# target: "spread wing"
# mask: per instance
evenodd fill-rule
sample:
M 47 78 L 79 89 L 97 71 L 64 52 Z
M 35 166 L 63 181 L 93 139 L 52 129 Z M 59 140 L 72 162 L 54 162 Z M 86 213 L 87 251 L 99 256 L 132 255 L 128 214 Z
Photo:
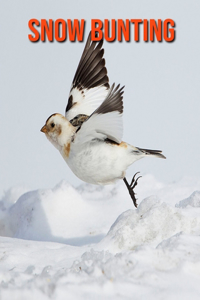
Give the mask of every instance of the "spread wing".
M 120 143 L 122 138 L 123 132 L 123 124 L 122 120 L 123 108 L 123 87 L 119 89 L 119 84 L 114 90 L 114 84 L 113 84 L 105 100 L 94 112 L 82 125 L 77 131 L 74 138 L 74 143 L 83 143 L 88 142 L 95 139 L 100 139 L 102 140 L 109 139 L 117 143 Z
M 91 41 L 91 32 L 90 32 L 81 58 L 73 80 L 69 96 L 68 103 L 66 108 L 65 117 L 70 121 L 79 114 L 83 115 L 90 116 L 99 105 L 103 102 L 106 97 L 108 93 L 109 87 L 109 79 L 107 75 L 107 70 L 105 66 L 105 60 L 103 57 L 104 49 L 102 49 L 103 41 L 97 42 Z

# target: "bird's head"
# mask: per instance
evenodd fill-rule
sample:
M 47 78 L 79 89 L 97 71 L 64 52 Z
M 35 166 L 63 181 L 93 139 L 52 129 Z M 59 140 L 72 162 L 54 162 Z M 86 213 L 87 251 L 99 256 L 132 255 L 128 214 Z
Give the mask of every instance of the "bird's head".
M 46 120 L 46 121 L 45 125 L 41 128 L 41 132 L 45 133 L 46 136 L 53 145 L 59 150 L 68 142 L 70 141 L 76 130 L 74 126 L 72 126 L 70 122 L 63 116 L 60 114 L 56 113 L 52 115 Z

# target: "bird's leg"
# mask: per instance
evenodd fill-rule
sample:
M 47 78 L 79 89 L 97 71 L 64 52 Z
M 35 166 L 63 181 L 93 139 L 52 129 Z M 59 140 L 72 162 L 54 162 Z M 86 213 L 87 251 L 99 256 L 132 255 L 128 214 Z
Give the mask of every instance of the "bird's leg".
M 138 179 L 142 177 L 143 176 L 140 176 L 136 179 L 135 180 L 136 175 L 140 172 L 137 172 L 133 177 L 132 182 L 131 180 L 131 184 L 128 183 L 125 177 L 123 179 L 126 185 L 130 195 L 133 201 L 134 206 L 137 207 L 137 201 L 136 203 L 137 199 L 135 198 L 135 194 L 134 189 L 136 187 Z

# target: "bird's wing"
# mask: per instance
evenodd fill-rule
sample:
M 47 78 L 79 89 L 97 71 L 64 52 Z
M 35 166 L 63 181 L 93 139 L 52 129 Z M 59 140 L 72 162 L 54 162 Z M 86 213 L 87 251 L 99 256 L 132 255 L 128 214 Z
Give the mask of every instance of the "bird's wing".
M 109 91 L 108 95 L 104 101 L 94 112 L 82 125 L 77 131 L 74 137 L 74 143 L 79 144 L 85 143 L 95 139 L 99 139 L 103 140 L 108 139 L 117 143 L 120 143 L 122 138 L 123 132 L 123 124 L 122 120 L 123 108 L 123 87 L 119 89 L 119 84 L 114 90 L 114 83 Z
M 103 58 L 104 50 L 103 48 L 102 50 L 103 40 L 99 42 L 91 41 L 91 32 L 90 32 L 82 55 L 77 69 L 73 80 L 69 96 L 68 103 L 66 108 L 65 117 L 70 121 L 79 114 L 84 115 L 90 116 L 99 105 L 103 102 L 107 95 L 109 90 L 109 79 L 107 75 L 107 70 L 105 66 L 105 59 Z

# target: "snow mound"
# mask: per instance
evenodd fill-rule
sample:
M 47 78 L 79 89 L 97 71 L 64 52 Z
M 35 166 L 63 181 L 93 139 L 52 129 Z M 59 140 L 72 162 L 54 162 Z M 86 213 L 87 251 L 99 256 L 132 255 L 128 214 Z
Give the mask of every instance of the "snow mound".
M 43 241 L 51 241 L 65 243 L 72 245 L 76 245 L 80 246 L 86 244 L 95 243 L 99 241 L 103 238 L 114 221 L 122 210 L 123 204 L 119 196 L 116 198 L 117 190 L 116 186 L 103 187 L 88 185 L 82 186 L 77 189 L 73 188 L 69 183 L 63 181 L 54 188 L 46 190 L 39 190 L 21 193 L 22 190 L 14 188 L 6 192 L 0 204 L 0 235 L 24 239 Z M 127 192 L 127 201 L 124 204 L 125 209 L 133 206 Z M 113 206 L 117 207 L 113 212 Z M 107 214 L 104 213 L 105 211 L 106 206 Z M 20 197 L 17 199 L 17 194 Z
M 200 207 L 200 191 L 195 191 L 191 196 L 181 201 L 177 204 L 176 203 L 176 207 L 184 208 L 188 206 L 195 207 Z
M 40 190 L 24 193 L 9 209 L 7 213 L 7 224 L 5 232 L 2 234 L 18 238 L 35 240 L 67 242 L 67 240 L 75 236 L 77 240 L 81 236 L 86 236 L 89 230 L 85 220 L 89 219 L 91 212 L 92 214 L 90 205 L 84 201 L 78 192 L 70 185 L 64 182 L 63 182 L 51 190 Z M 80 232 L 80 226 L 81 230 L 81 235 Z
M 183 214 L 182 210 L 175 207 L 170 207 L 167 203 L 163 203 L 153 196 L 147 198 L 142 201 L 137 210 L 129 210 L 121 214 L 111 228 L 106 237 L 102 242 L 105 249 L 107 244 L 109 251 L 135 250 L 138 246 L 146 244 L 156 246 L 164 240 L 180 232 L 191 234 L 198 232 L 200 233 L 200 215 L 195 216 L 190 214 L 185 213 Z M 188 199 L 188 201 L 193 201 L 194 196 L 193 194 Z

